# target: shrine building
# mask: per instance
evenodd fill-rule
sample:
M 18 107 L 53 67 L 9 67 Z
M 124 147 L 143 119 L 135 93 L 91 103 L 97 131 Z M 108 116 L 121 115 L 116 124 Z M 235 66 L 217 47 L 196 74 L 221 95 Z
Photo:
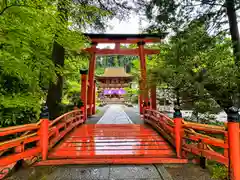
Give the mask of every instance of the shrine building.
M 96 75 L 95 77 L 98 82 L 99 86 L 98 93 L 100 97 L 101 101 L 105 102 L 106 103 L 124 103 L 125 101 L 124 96 L 126 93 L 124 89 L 124 88 L 129 87 L 130 87 L 131 81 L 133 80 L 133 76 L 125 72 L 125 69 L 121 67 L 108 67 L 110 68 L 106 68 L 105 71 L 103 75 Z

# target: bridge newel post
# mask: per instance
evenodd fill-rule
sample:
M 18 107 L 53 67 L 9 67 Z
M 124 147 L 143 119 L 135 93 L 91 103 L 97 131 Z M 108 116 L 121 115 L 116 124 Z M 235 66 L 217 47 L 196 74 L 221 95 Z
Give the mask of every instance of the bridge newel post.
M 240 118 L 238 113 L 238 109 L 234 107 L 232 107 L 227 110 L 227 115 L 228 121 L 227 125 L 228 131 L 228 135 L 229 153 L 229 179 L 234 180 L 239 180 L 240 178 L 240 172 L 239 168 L 240 166 L 240 139 L 239 128 Z
M 49 120 L 47 119 L 41 119 L 40 130 L 40 144 L 41 148 L 42 160 L 47 160 L 48 153 L 49 141 Z
M 182 126 L 182 120 L 183 122 L 182 115 L 180 109 L 180 108 L 181 107 L 178 106 L 174 107 L 174 122 L 175 126 L 174 127 L 175 139 L 175 143 L 176 153 L 178 158 L 181 158 L 182 154 Z
M 87 119 L 87 91 L 88 75 L 88 70 L 80 70 L 81 78 L 81 99 L 83 102 L 83 109 L 82 107 L 83 113 L 83 118 L 85 122 Z

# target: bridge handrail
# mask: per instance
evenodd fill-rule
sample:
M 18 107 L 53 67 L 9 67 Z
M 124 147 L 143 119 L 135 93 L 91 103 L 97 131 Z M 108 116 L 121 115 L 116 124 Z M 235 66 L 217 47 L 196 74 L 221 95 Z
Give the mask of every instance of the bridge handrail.
M 150 109 L 145 109 L 144 112 L 144 120 L 156 128 L 174 147 L 175 145 L 173 136 L 174 132 L 174 121 L 170 118 L 164 114 L 159 112 L 159 111 L 154 110 Z
M 47 152 L 50 149 L 69 132 L 75 127 L 84 122 L 82 112 L 82 110 L 78 109 L 64 114 L 57 118 L 51 122 L 47 119 L 41 119 L 39 122 L 35 123 L 28 124 L 4 128 L 0 128 L 0 179 L 15 165 L 17 161 L 23 160 L 28 162 L 30 164 L 37 160 L 43 155 L 43 151 Z M 47 141 L 47 146 L 44 146 L 44 139 L 46 143 Z M 45 125 L 49 125 L 46 127 Z
M 187 122 L 182 120 L 181 130 L 179 135 L 181 138 L 181 157 L 187 157 L 188 153 L 192 154 L 212 160 L 226 165 L 227 166 L 229 165 L 228 148 L 229 148 L 228 141 L 228 133 L 225 127 L 196 123 Z M 176 141 L 175 143 L 177 135 L 176 134 L 174 120 L 169 120 L 170 118 L 168 117 L 166 122 L 166 115 L 163 114 L 155 110 L 149 109 L 144 109 L 144 120 L 148 123 L 155 127 L 173 146 L 175 146 L 177 152 Z M 220 149 L 223 149 L 223 152 L 220 152 Z
M 84 122 L 83 117 L 82 110 L 80 109 L 76 110 L 74 110 L 70 112 L 64 114 L 60 116 L 54 120 L 49 124 L 49 129 L 48 127 L 49 133 L 49 147 L 51 148 L 69 132 L 75 127 Z
M 54 125 L 58 122 L 60 121 L 67 116 L 72 114 L 73 113 L 81 112 L 82 114 L 83 110 L 81 109 L 76 109 L 78 110 L 74 110 L 66 113 L 58 117 L 52 121 L 51 120 L 50 127 Z
M 0 128 L 0 137 L 3 136 L 9 135 L 12 134 L 19 133 L 27 131 L 35 130 L 35 129 L 39 128 L 39 124 L 35 123 L 30 123 L 32 124 L 21 125 L 15 126 L 4 128 Z

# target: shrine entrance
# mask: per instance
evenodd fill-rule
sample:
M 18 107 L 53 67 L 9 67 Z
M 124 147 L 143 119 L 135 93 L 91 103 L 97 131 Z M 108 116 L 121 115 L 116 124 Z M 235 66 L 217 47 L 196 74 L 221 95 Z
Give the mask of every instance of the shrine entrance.
M 143 114 L 143 106 L 149 105 L 152 109 L 156 109 L 156 85 L 153 85 L 150 87 L 147 86 L 147 78 L 146 57 L 147 55 L 158 54 L 160 50 L 154 49 L 148 49 L 146 44 L 159 43 L 164 38 L 166 34 L 159 34 L 155 35 L 151 34 L 83 34 L 90 39 L 91 43 L 91 47 L 84 50 L 84 51 L 88 52 L 91 56 L 89 63 L 89 67 L 88 71 L 82 71 L 82 86 L 81 95 L 87 115 L 92 116 L 90 115 L 95 114 L 96 90 L 95 72 L 96 62 L 96 56 L 99 55 L 103 56 L 114 55 L 139 56 L 140 62 L 140 73 L 139 88 L 140 92 L 138 96 L 139 96 L 139 109 L 141 114 Z M 123 89 L 132 79 L 132 77 L 124 72 L 123 73 L 123 69 L 114 69 L 118 71 L 115 71 L 107 68 L 103 76 L 96 76 L 96 80 L 97 80 L 101 83 L 100 87 L 101 87 L 104 99 L 109 100 L 107 101 L 116 100 L 124 101 L 121 93 L 124 93 Z M 114 49 L 101 49 L 96 46 L 100 44 L 113 44 L 115 45 Z M 133 44 L 137 45 L 137 48 L 121 48 L 121 44 Z
M 129 74 L 126 73 L 124 68 L 118 67 L 111 67 L 107 68 L 106 68 L 104 73 L 103 75 L 95 76 L 95 77 L 99 84 L 98 95 L 99 95 L 98 98 L 100 99 L 101 103 L 114 104 L 124 104 L 126 100 L 125 96 L 127 92 L 126 92 L 125 88 L 130 87 L 130 84 L 133 78 L 133 76 Z

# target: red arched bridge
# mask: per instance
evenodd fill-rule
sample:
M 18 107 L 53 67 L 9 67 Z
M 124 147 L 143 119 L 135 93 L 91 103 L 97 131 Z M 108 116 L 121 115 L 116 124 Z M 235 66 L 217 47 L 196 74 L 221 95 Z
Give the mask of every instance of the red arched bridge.
M 93 47 L 86 50 L 92 54 L 89 66 L 89 71 L 82 71 L 81 95 L 84 105 L 81 109 L 76 109 L 61 116 L 53 120 L 42 119 L 37 123 L 5 128 L 0 128 L 0 169 L 2 178 L 20 161 L 37 166 L 46 165 L 79 164 L 141 164 L 164 163 L 184 163 L 193 162 L 200 163 L 201 166 L 205 166 L 206 159 L 215 161 L 229 167 L 231 178 L 234 180 L 240 180 L 240 163 L 239 124 L 234 118 L 237 112 L 232 111 L 232 116 L 228 116 L 229 120 L 226 127 L 216 126 L 185 122 L 181 115 L 180 110 L 176 109 L 173 120 L 156 110 L 156 90 L 154 86 L 150 90 L 146 89 L 146 77 L 145 54 L 157 53 L 155 50 L 146 50 L 143 45 L 147 42 L 156 42 L 159 37 L 149 37 L 142 35 L 129 36 L 126 35 L 106 37 L 87 35 L 93 40 Z M 141 106 L 140 111 L 144 124 L 87 124 L 88 117 L 95 113 L 95 88 L 94 81 L 95 57 L 96 53 L 103 54 L 139 54 L 141 63 L 142 80 L 139 87 L 143 90 L 139 97 L 140 105 L 143 102 L 149 102 L 150 106 Z M 101 50 L 96 48 L 96 43 L 110 43 L 116 43 L 115 49 L 111 50 Z M 129 50 L 120 48 L 120 43 L 138 43 L 138 48 Z

